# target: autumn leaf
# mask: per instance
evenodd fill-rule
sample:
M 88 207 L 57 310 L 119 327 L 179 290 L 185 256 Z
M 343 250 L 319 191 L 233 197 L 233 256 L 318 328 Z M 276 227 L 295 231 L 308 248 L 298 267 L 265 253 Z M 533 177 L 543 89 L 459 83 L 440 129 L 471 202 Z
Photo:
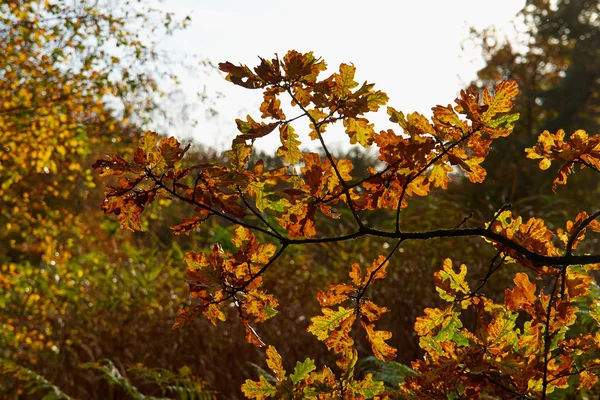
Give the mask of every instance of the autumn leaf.
M 499 113 L 502 113 L 510 111 L 514 103 L 510 100 L 515 97 L 516 97 L 519 92 L 516 81 L 503 81 L 495 87 L 495 97 L 490 94 L 487 89 L 484 89 L 483 96 L 483 102 L 488 107 L 482 116 L 482 121 L 486 122 L 490 120 Z
M 356 291 L 354 287 L 348 285 L 342 284 L 330 284 L 328 292 L 324 292 L 320 290 L 317 293 L 317 299 L 321 306 L 331 306 L 339 304 L 348 299 L 348 295 Z
M 324 341 L 328 349 L 333 351 L 335 353 L 341 353 L 350 348 L 354 345 L 354 341 L 350 335 L 350 333 L 353 324 L 356 318 L 355 314 L 350 314 L 349 316 L 343 319 L 339 325 L 339 327 L 331 331 Z
M 442 299 L 452 302 L 457 298 L 459 293 L 465 296 L 470 294 L 469 286 L 465 279 L 466 278 L 467 270 L 466 266 L 463 263 L 460 267 L 460 273 L 455 273 L 450 259 L 445 259 L 443 265 L 443 269 L 434 273 L 434 281 L 436 289 Z
M 222 71 L 228 73 L 225 79 L 237 85 L 250 89 L 254 89 L 261 88 L 267 85 L 267 82 L 263 81 L 259 76 L 254 74 L 248 67 L 244 65 L 236 66 L 229 62 L 219 63 L 219 69 Z
M 386 269 L 389 264 L 389 262 L 384 255 L 379 255 L 372 263 L 367 269 L 364 278 L 363 285 L 365 285 L 369 282 L 373 283 L 372 282 L 376 280 L 384 279 L 387 275 Z
M 514 280 L 515 286 L 512 290 L 508 289 L 505 290 L 505 304 L 510 311 L 514 312 L 522 308 L 525 308 L 534 304 L 537 298 L 535 297 L 536 285 L 530 282 L 528 276 L 524 273 L 516 273 Z
M 342 99 L 350 95 L 352 89 L 358 86 L 358 83 L 354 79 L 356 68 L 352 65 L 345 64 L 341 64 L 339 69 L 339 73 L 334 76 L 335 87 L 333 92 L 337 97 Z
M 182 232 L 189 236 L 189 233 L 200 226 L 204 219 L 197 216 L 195 216 L 190 219 L 185 219 L 178 224 L 170 228 L 173 232 L 174 235 L 179 236 Z
M 311 324 L 306 331 L 316 336 L 319 340 L 324 341 L 328 338 L 329 334 L 336 329 L 346 320 L 353 315 L 354 311 L 355 310 L 342 307 L 339 307 L 337 311 L 327 308 L 322 308 L 323 316 L 316 316 L 311 318 Z
M 264 376 L 260 375 L 259 382 L 257 382 L 247 379 L 242 386 L 242 391 L 247 398 L 255 399 L 260 400 L 268 398 L 275 395 L 277 391 L 276 387 L 269 383 Z
M 190 147 L 189 143 L 185 148 L 181 148 L 180 143 L 173 137 L 168 138 L 162 138 L 159 143 L 158 150 L 167 167 L 171 168 L 175 166 L 175 164 L 179 163 L 184 155 Z
M 391 332 L 385 331 L 374 331 L 374 324 L 368 324 L 361 320 L 361 324 L 365 330 L 368 340 L 371 345 L 374 356 L 383 361 L 390 361 L 395 359 L 397 350 L 384 342 L 392 336 Z
M 373 142 L 373 137 L 375 133 L 374 128 L 374 124 L 369 124 L 367 119 L 363 118 L 349 118 L 344 120 L 344 126 L 346 132 L 350 138 L 350 143 L 353 144 L 360 143 L 364 148 L 370 147 Z
M 292 165 L 298 163 L 302 158 L 302 153 L 299 148 L 301 141 L 297 140 L 299 136 L 295 133 L 293 127 L 288 124 L 284 124 L 279 127 L 280 132 L 281 146 L 277 149 L 276 155 L 284 158 L 285 162 Z
M 383 393 L 385 389 L 384 382 L 378 381 L 373 380 L 373 375 L 368 372 L 362 380 L 358 381 L 354 381 L 349 384 L 349 388 L 353 391 L 355 396 L 361 396 L 366 399 L 371 399 L 378 395 Z
M 368 321 L 373 322 L 377 320 L 385 313 L 389 311 L 386 307 L 379 306 L 371 301 L 367 300 L 361 305 L 360 310 L 361 314 L 366 317 Z
M 270 133 L 279 126 L 279 122 L 275 122 L 266 124 L 263 122 L 258 122 L 254 121 L 250 115 L 247 115 L 246 122 L 240 119 L 236 119 L 237 128 L 243 134 L 236 137 L 242 140 L 254 140 L 261 137 L 265 136 Z
M 268 346 L 266 351 L 267 357 L 267 361 L 266 359 L 267 364 L 274 374 L 276 379 L 280 381 L 285 378 L 286 372 L 283 366 L 281 357 L 277 351 L 274 346 Z

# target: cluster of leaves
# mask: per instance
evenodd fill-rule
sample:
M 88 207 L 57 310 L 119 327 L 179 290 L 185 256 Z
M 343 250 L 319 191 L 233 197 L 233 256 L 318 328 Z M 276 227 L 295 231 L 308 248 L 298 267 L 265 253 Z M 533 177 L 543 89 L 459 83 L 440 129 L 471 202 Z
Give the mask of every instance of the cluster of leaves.
M 342 64 L 337 72 L 320 80 L 326 64 L 312 54 L 289 51 L 282 59 L 262 60 L 254 70 L 244 65 L 220 64 L 229 81 L 242 87 L 263 90 L 262 122 L 250 117 L 236 121 L 240 133 L 235 139 L 224 163 L 186 166 L 182 160 L 186 150 L 174 138 L 161 138 L 149 131 L 130 162 L 114 154 L 93 164 L 102 176 L 117 176 L 118 184 L 107 187 L 103 211 L 116 214 L 124 228 L 140 230 L 140 213 L 158 197 L 176 199 L 193 207 L 196 214 L 173 227 L 174 234 L 189 233 L 214 216 L 238 225 L 232 243 L 238 250 L 232 253 L 215 244 L 209 254 L 192 252 L 186 255 L 190 288 L 197 305 L 181 312 L 174 326 L 180 327 L 202 312 L 213 323 L 227 318 L 224 308 L 233 303 L 246 330 L 247 341 L 260 347 L 264 344 L 249 322 L 260 323 L 275 315 L 278 302 L 263 289 L 263 274 L 273 266 L 288 247 L 318 243 L 338 242 L 370 236 L 397 240 L 387 255 L 379 255 L 365 271 L 356 262 L 350 267 L 350 284 L 336 283 L 316 294 L 323 314 L 312 318 L 308 330 L 340 357 L 337 375 L 326 367 L 319 373 L 310 358 L 299 364 L 288 378 L 275 348 L 267 348 L 267 362 L 274 374 L 270 382 L 265 376 L 259 382 L 247 381 L 242 388 L 247 397 L 366 398 L 388 395 L 382 382 L 374 382 L 370 374 L 359 380 L 354 371 L 357 356 L 353 327 L 359 321 L 375 356 L 384 362 L 394 359 L 397 351 L 386 343 L 392 333 L 375 329 L 375 323 L 388 310 L 365 297 L 375 280 L 385 280 L 388 262 L 405 241 L 449 237 L 483 237 L 498 250 L 480 286 L 471 291 L 466 279 L 466 265 L 455 272 L 449 259 L 434 277 L 439 297 L 451 303 L 445 308 L 428 308 L 414 325 L 427 358 L 412 363 L 417 376 L 407 377 L 399 390 L 409 398 L 476 398 L 484 394 L 546 398 L 547 394 L 568 384 L 569 376 L 578 380 L 580 388 L 592 389 L 597 380 L 598 360 L 594 354 L 600 337 L 587 332 L 567 340 L 566 332 L 577 320 L 575 303 L 588 294 L 593 280 L 586 272 L 597 269 L 600 255 L 573 255 L 587 228 L 597 231 L 600 226 L 595 220 L 600 214 L 581 213 L 555 234 L 540 219 L 532 218 L 525 223 L 504 206 L 483 226 L 446 228 L 417 232 L 405 230 L 400 217 L 411 196 L 427 196 L 434 188 L 447 189 L 452 177 L 465 176 L 473 183 L 483 182 L 487 171 L 481 166 L 496 139 L 508 137 L 519 114 L 510 113 L 518 89 L 515 82 L 502 81 L 492 92 L 461 91 L 453 106 L 435 106 L 431 123 L 419 113 L 406 115 L 388 106 L 390 121 L 401 126 L 402 134 L 390 129 L 377 133 L 365 115 L 387 104 L 387 96 L 371 84 L 354 82 L 354 66 Z M 368 166 L 364 179 L 354 178 L 352 162 L 332 156 L 325 142 L 327 127 L 341 121 L 351 144 L 378 147 L 381 169 Z M 545 285 L 539 291 L 523 271 L 514 276 L 515 288 L 507 289 L 504 304 L 497 304 L 479 293 L 481 289 L 501 266 L 512 261 L 536 274 Z M 277 152 L 284 167 L 267 169 L 262 161 L 249 165 L 253 142 L 278 128 L 282 145 Z M 346 209 L 356 227 L 338 236 L 320 236 L 315 216 L 337 220 Z M 320 142 L 324 155 L 300 151 L 300 140 L 291 124 L 303 117 L 308 119 L 309 138 Z M 370 214 L 385 208 L 395 211 L 395 230 L 382 230 L 369 224 Z M 460 313 L 468 308 L 478 314 L 476 330 L 464 329 Z M 299 115 L 287 119 L 279 97 L 285 93 Z M 585 162 L 596 165 L 594 150 L 586 151 Z M 562 158 L 572 163 L 583 154 L 578 146 L 574 158 Z M 552 241 L 556 235 L 564 244 L 561 250 Z M 577 132 L 573 144 L 583 135 Z
M 557 176 L 553 182 L 553 190 L 555 191 L 558 184 L 566 184 L 568 175 L 572 173 L 575 164 L 580 164 L 581 168 L 589 167 L 600 173 L 600 164 L 598 160 L 600 156 L 600 138 L 596 136 L 589 137 L 585 131 L 579 130 L 573 133 L 567 142 L 564 141 L 565 133 L 562 129 L 555 134 L 545 131 L 540 134 L 538 138 L 538 142 L 535 147 L 526 149 L 528 158 L 535 159 L 542 159 L 539 164 L 540 169 L 545 170 L 549 168 L 553 159 L 564 163 L 559 170 Z

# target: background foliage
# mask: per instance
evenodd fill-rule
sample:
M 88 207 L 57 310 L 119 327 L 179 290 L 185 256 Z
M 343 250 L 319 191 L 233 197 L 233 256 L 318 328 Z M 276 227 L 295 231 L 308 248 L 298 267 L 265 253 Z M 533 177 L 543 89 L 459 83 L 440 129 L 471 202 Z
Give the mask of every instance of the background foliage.
M 0 279 L 2 387 L 6 394 L 29 393 L 28 372 L 48 379 L 33 397 L 58 390 L 76 398 L 134 398 L 127 382 L 148 395 L 186 398 L 166 386 L 194 386 L 197 393 L 229 398 L 240 397 L 239 386 L 264 363 L 265 353 L 244 342 L 244 328 L 230 318 L 215 329 L 202 318 L 177 331 L 170 330 L 178 309 L 189 305 L 183 258 L 187 251 L 205 249 L 213 242 L 230 243 L 234 231 L 229 224 L 206 222 L 198 232 L 172 237 L 170 228 L 187 209 L 164 198 L 155 203 L 141 223 L 145 234 L 124 232 L 114 218 L 104 217 L 99 207 L 104 191 L 91 170 L 91 162 L 109 151 L 125 157 L 135 148 L 142 125 L 162 111 L 160 78 L 168 73 L 155 62 L 159 56 L 144 38 L 135 36 L 140 26 L 157 26 L 156 36 L 183 26 L 170 16 L 122 2 L 85 2 L 72 6 L 64 2 L 21 1 L 0 3 L 0 126 L 2 130 L 0 162 Z M 447 191 L 435 191 L 424 201 L 415 201 L 403 212 L 402 221 L 416 231 L 455 225 L 472 212 L 471 225 L 487 222 L 494 211 L 510 201 L 523 217 L 534 211 L 554 230 L 581 210 L 593 207 L 599 189 L 597 178 L 586 170 L 569 178 L 569 187 L 560 187 L 552 195 L 550 174 L 522 156 L 524 148 L 532 146 L 541 130 L 563 128 L 569 133 L 581 128 L 592 134 L 598 132 L 598 6 L 596 1 L 559 1 L 557 8 L 544 1 L 529 1 L 522 14 L 527 22 L 526 48 L 502 40 L 489 31 L 474 34 L 474 40 L 480 40 L 487 63 L 475 84 L 489 88 L 502 79 L 516 79 L 521 93 L 514 108 L 522 114 L 510 139 L 496 142 L 483 165 L 489 174 L 482 188 L 460 179 Z M 327 290 L 327 283 L 347 281 L 348 266 L 357 260 L 364 266 L 394 244 L 381 238 L 366 238 L 359 241 L 314 244 L 287 252 L 278 262 L 283 273 L 265 273 L 265 289 L 279 300 L 278 315 L 261 326 L 261 338 L 278 349 L 287 371 L 294 371 L 295 362 L 310 357 L 318 366 L 334 362 L 325 347 L 305 331 L 310 319 L 321 311 L 314 297 L 318 289 Z M 378 323 L 378 328 L 394 333 L 388 344 L 399 349 L 396 360 L 406 365 L 424 355 L 412 326 L 424 308 L 443 305 L 433 287 L 433 274 L 448 256 L 474 273 L 471 287 L 486 271 L 494 252 L 474 238 L 453 242 L 437 239 L 427 242 L 403 244 L 401 256 L 390 261 L 386 283 L 369 290 L 390 310 Z M 410 374 L 402 364 L 380 365 L 369 359 L 370 346 L 362 336 L 354 338 L 360 353 L 359 370 L 393 387 L 399 377 Z M 516 268 L 502 269 L 484 289 L 493 300 L 503 300 L 504 288 L 511 286 Z M 344 209 L 341 220 L 318 219 L 321 234 L 333 237 L 353 227 L 350 212 Z M 187 157 L 192 164 L 216 161 L 221 156 L 207 149 L 195 148 Z M 357 171 L 378 162 L 359 152 L 335 155 L 352 161 Z M 394 212 L 380 212 L 368 222 L 393 230 Z M 254 154 L 252 164 L 262 158 L 269 169 L 282 165 L 278 157 Z M 584 332 L 598 329 L 590 317 L 576 326 Z M 582 245 L 583 252 L 597 248 L 597 239 L 591 235 Z M 573 396 L 575 388 L 558 393 L 557 398 Z M 467 315 L 465 325 L 475 322 L 475 315 Z

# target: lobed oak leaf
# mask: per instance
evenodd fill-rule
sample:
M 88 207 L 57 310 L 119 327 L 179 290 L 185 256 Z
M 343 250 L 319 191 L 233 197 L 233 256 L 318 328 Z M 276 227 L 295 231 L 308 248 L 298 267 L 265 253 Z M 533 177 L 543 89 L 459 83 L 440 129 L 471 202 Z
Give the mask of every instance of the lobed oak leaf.
M 245 121 L 238 119 L 235 120 L 237 128 L 243 135 L 238 135 L 236 139 L 247 140 L 254 140 L 261 137 L 265 136 L 270 133 L 281 124 L 278 122 L 269 123 L 267 124 L 263 122 L 257 122 L 248 114 Z
M 484 161 L 484 157 L 472 157 L 464 161 L 466 166 L 462 163 L 458 163 L 459 166 L 467 176 L 469 180 L 473 183 L 480 183 L 484 181 L 487 174 L 486 170 L 479 165 Z
M 389 261 L 387 261 L 385 256 L 379 255 L 372 263 L 367 269 L 365 275 L 363 282 L 363 286 L 370 282 L 384 278 L 388 275 L 386 269 L 389 264 Z
M 434 133 L 435 129 L 424 116 L 416 112 L 409 114 L 405 118 L 403 113 L 396 111 L 393 107 L 388 107 L 388 115 L 390 115 L 390 121 L 398 123 L 403 129 L 404 133 L 410 136 L 412 142 L 417 143 L 426 143 L 429 139 L 425 137 Z
M 299 136 L 295 133 L 293 127 L 288 124 L 283 124 L 279 126 L 280 134 L 281 146 L 277 149 L 276 155 L 284 158 L 285 162 L 291 165 L 295 164 L 302 160 L 302 153 L 299 148 L 299 146 L 301 143 L 298 139 Z
M 118 220 L 122 227 L 132 231 L 142 231 L 140 220 L 141 213 L 143 212 L 143 207 L 137 204 L 131 200 L 127 200 L 123 205 L 118 211 Z
M 307 332 L 311 333 L 317 337 L 320 341 L 325 341 L 331 332 L 339 327 L 342 322 L 354 314 L 354 310 L 342 307 L 339 307 L 337 311 L 327 308 L 322 308 L 323 316 L 316 316 L 311 318 L 311 325 L 307 328 Z
M 318 74 L 326 69 L 326 63 L 317 59 L 316 59 L 313 52 L 309 52 L 303 54 L 291 49 L 284 57 L 282 67 L 285 73 L 285 76 L 288 81 L 300 81 L 304 83 L 313 83 L 316 81 Z
M 340 284 L 329 284 L 329 290 L 326 292 L 319 290 L 316 297 L 318 301 L 321 306 L 331 306 L 339 304 L 348 299 L 348 294 L 356 291 L 356 289 L 350 285 Z
M 369 373 L 361 380 L 355 380 L 349 383 L 348 388 L 353 391 L 353 398 L 358 399 L 358 398 L 371 399 L 385 391 L 385 386 L 383 381 L 373 380 L 373 374 Z
M 303 156 L 305 166 L 301 168 L 301 171 L 305 182 L 308 187 L 308 193 L 316 197 L 321 197 L 321 193 L 324 186 L 324 182 L 327 182 L 332 173 L 331 169 L 325 167 L 329 165 L 327 160 L 324 164 L 321 161 L 321 157 L 316 153 L 305 153 Z
M 261 64 L 254 68 L 254 70 L 259 77 L 264 81 L 273 84 L 279 83 L 282 79 L 280 67 L 280 62 L 276 55 L 275 59 L 270 60 L 264 59 L 261 57 L 258 58 L 261 60 Z
M 190 147 L 189 143 L 185 148 L 181 148 L 180 143 L 173 137 L 168 138 L 162 138 L 159 143 L 158 150 L 163 160 L 168 168 L 171 168 L 182 159 L 183 155 L 187 152 Z
M 491 354 L 494 355 L 502 356 L 512 349 L 518 342 L 518 330 L 516 329 L 516 319 L 519 315 L 516 313 L 511 313 L 505 312 L 497 315 L 491 323 L 486 327 L 487 335 L 486 345 Z
M 241 388 L 243 393 L 247 398 L 261 400 L 266 399 L 277 394 L 277 390 L 275 386 L 268 382 L 265 377 L 261 375 L 258 382 L 247 379 Z
M 359 287 L 361 286 L 361 282 L 362 272 L 359 264 L 357 263 L 353 263 L 351 267 L 351 269 L 349 273 L 349 277 L 351 278 L 352 282 L 355 286 L 355 287 Z
M 328 117 L 328 114 L 321 110 L 317 108 L 308 110 L 307 111 L 311 119 L 310 129 L 309 136 L 311 140 L 315 140 L 319 139 L 319 135 L 323 133 L 327 125 L 324 121 L 324 118 Z M 315 124 L 311 121 L 314 120 L 318 126 L 318 132 Z
M 510 311 L 515 312 L 522 308 L 530 307 L 535 303 L 537 298 L 535 294 L 536 290 L 536 285 L 529 281 L 529 277 L 524 273 L 517 273 L 513 280 L 516 286 L 512 290 L 508 289 L 505 289 L 505 304 Z
M 269 88 L 264 94 L 264 99 L 259 109 L 262 113 L 260 118 L 265 118 L 270 117 L 277 120 L 285 120 L 286 116 L 283 112 L 281 108 L 281 101 L 272 94 L 268 92 Z
M 451 105 L 445 106 L 438 105 L 432 108 L 433 114 L 432 120 L 435 128 L 435 135 L 441 140 L 448 140 L 457 141 L 467 133 L 469 128 L 467 126 L 459 117 L 454 110 Z
M 448 177 L 448 173 L 450 173 L 453 171 L 452 167 L 446 164 L 435 164 L 431 169 L 429 173 L 428 178 L 429 182 L 435 187 L 439 187 L 443 189 L 448 189 L 448 184 L 452 180 Z
M 95 170 L 101 176 L 121 175 L 130 172 L 134 172 L 131 165 L 118 155 L 112 154 L 110 156 L 111 160 L 100 159 L 95 162 L 92 166 Z
M 370 147 L 373 142 L 375 133 L 374 128 L 374 124 L 369 124 L 369 121 L 365 118 L 348 118 L 343 120 L 344 127 L 346 132 L 350 138 L 350 143 L 353 144 L 359 143 L 366 148 Z
M 460 97 L 455 100 L 456 104 L 455 109 L 458 113 L 463 114 L 470 120 L 475 124 L 480 123 L 481 119 L 481 114 L 485 112 L 488 108 L 488 105 L 479 105 L 479 93 L 475 92 L 470 86 L 466 91 L 461 89 L 460 93 Z
M 350 337 L 350 333 L 353 324 L 356 318 L 355 314 L 351 314 L 341 321 L 338 328 L 331 331 L 324 341 L 327 348 L 337 354 L 342 353 L 346 351 L 354 345 L 354 340 Z
M 222 71 L 227 73 L 226 80 L 245 88 L 252 89 L 262 88 L 266 86 L 268 82 L 266 82 L 252 72 L 248 67 L 244 65 L 236 66 L 230 62 L 226 62 L 224 63 L 219 63 L 219 69 Z
M 255 203 L 258 210 L 262 212 L 266 210 L 272 210 L 278 212 L 282 212 L 290 206 L 289 200 L 271 185 L 264 181 L 262 182 L 254 182 L 248 185 L 248 193 L 255 198 Z
M 297 84 L 292 86 L 291 90 L 292 90 L 294 100 L 292 100 L 292 106 L 296 105 L 296 100 L 299 105 L 306 108 L 311 102 L 313 98 L 312 94 L 310 89 L 302 86 L 302 85 Z
M 414 327 L 416 333 L 420 336 L 435 336 L 440 330 L 448 325 L 453 317 L 453 308 L 451 304 L 442 310 L 437 308 L 426 308 L 424 311 L 426 315 L 425 316 L 417 317 Z
M 499 113 L 509 112 L 514 104 L 511 99 L 517 96 L 519 92 L 516 81 L 501 81 L 495 88 L 495 96 L 492 96 L 487 89 L 484 89 L 483 96 L 483 103 L 488 107 L 482 116 L 482 121 L 486 122 L 490 121 L 493 117 Z
M 532 321 L 526 321 L 523 328 L 523 333 L 518 336 L 518 345 L 524 357 L 536 356 L 544 347 L 544 336 L 545 328 L 543 324 L 539 323 L 535 323 Z
M 464 297 L 470 293 L 469 285 L 466 280 L 467 269 L 466 265 L 461 264 L 459 273 L 454 272 L 451 259 L 446 258 L 443 263 L 443 269 L 434 273 L 434 283 L 437 291 L 442 299 L 450 302 L 455 301 L 458 296 L 458 293 L 462 293 Z
M 145 165 L 151 168 L 158 166 L 161 161 L 161 154 L 157 148 L 158 140 L 158 134 L 152 131 L 148 131 L 140 138 L 140 149 L 142 150 L 146 157 Z
M 591 137 L 583 130 L 575 131 L 567 142 L 564 141 L 565 133 L 562 129 L 553 134 L 548 131 L 543 131 L 538 137 L 536 145 L 530 148 L 525 149 L 528 158 L 535 159 L 541 158 L 540 168 L 544 169 L 547 168 L 552 160 L 558 160 L 564 162 L 553 182 L 553 191 L 556 191 L 557 186 L 561 184 L 566 184 L 568 175 L 572 173 L 574 164 L 579 163 L 582 168 L 587 167 L 596 168 L 600 168 L 600 135 L 595 135 Z
M 576 390 L 580 390 L 584 387 L 589 390 L 591 390 L 594 385 L 598 382 L 598 378 L 597 374 L 593 372 L 588 370 L 583 370 L 579 375 L 579 384 Z
M 368 324 L 361 320 L 361 324 L 365 330 L 368 340 L 371 345 L 374 356 L 383 361 L 391 361 L 396 358 L 396 349 L 388 345 L 385 341 L 392 337 L 392 333 L 387 331 L 374 331 L 374 324 Z
M 284 214 L 277 218 L 281 227 L 287 230 L 291 238 L 295 238 L 301 236 L 308 238 L 312 237 L 316 234 L 315 223 L 314 219 L 316 208 L 313 202 L 307 204 L 306 202 L 297 202 L 286 210 Z
M 390 310 L 383 306 L 379 306 L 371 301 L 367 300 L 362 304 L 360 306 L 360 312 L 369 322 L 373 322 L 377 320 L 385 313 Z
M 568 267 L 567 272 L 565 276 L 566 280 L 565 282 L 566 290 L 570 300 L 573 300 L 579 297 L 585 296 L 591 292 L 591 286 L 595 281 L 594 277 L 583 273 L 575 272 L 572 268 Z
M 362 98 L 364 98 L 368 111 L 374 112 L 378 111 L 380 107 L 386 104 L 389 100 L 388 94 L 378 90 L 373 92 L 372 88 L 374 85 L 365 83 L 359 90 L 354 93 L 354 97 L 359 97 L 356 103 L 362 103 Z
M 359 85 L 354 79 L 356 68 L 352 65 L 345 64 L 341 64 L 339 69 L 339 73 L 333 75 L 333 78 L 335 85 L 333 92 L 338 98 L 343 99 L 351 94 L 351 90 Z
M 310 373 L 316 369 L 313 359 L 307 358 L 304 362 L 300 363 L 299 361 L 297 362 L 293 373 L 289 376 L 295 386 L 299 382 L 309 377 Z
M 216 321 L 218 320 L 223 321 L 227 320 L 225 315 L 222 311 L 217 304 L 212 304 L 212 303 L 207 305 L 203 312 L 203 313 L 210 321 L 215 327 L 216 325 Z
M 330 398 L 336 395 L 339 385 L 335 376 L 329 367 L 324 366 L 320 372 L 311 372 L 307 380 L 307 387 L 304 392 L 304 395 L 311 399 L 314 398 L 324 398 L 322 399 Z
M 261 244 L 256 248 L 251 256 L 250 261 L 255 264 L 264 264 L 268 263 L 275 253 L 277 248 L 274 244 Z
M 238 171 L 242 171 L 249 158 L 252 150 L 252 146 L 246 144 L 244 140 L 237 138 L 233 139 L 232 143 L 231 150 L 226 152 L 231 168 Z
M 585 212 L 581 212 L 576 216 L 575 221 L 567 221 L 566 226 L 566 231 L 559 229 L 557 231 L 557 235 L 566 247 L 568 242 L 578 229 L 582 222 L 590 216 Z M 571 249 L 576 249 L 580 243 L 585 237 L 585 232 L 587 228 L 589 228 L 596 232 L 600 232 L 600 223 L 594 219 L 584 228 L 579 232 L 576 238 L 574 238 L 571 244 Z
M 244 323 L 245 331 L 245 338 L 248 343 L 252 344 L 257 347 L 261 347 L 265 346 L 265 344 L 261 339 L 254 329 L 249 325 L 247 321 L 241 321 Z
M 179 224 L 175 225 L 170 228 L 175 236 L 179 236 L 181 233 L 185 233 L 187 236 L 193 230 L 199 227 L 201 223 L 206 220 L 197 216 L 195 216 L 189 219 L 185 219 L 181 222 Z
M 268 294 L 260 290 L 253 289 L 249 290 L 244 300 L 244 304 L 246 313 L 254 317 L 254 322 L 263 322 L 277 314 L 276 308 L 278 305 L 278 301 L 270 294 Z M 257 282 L 257 287 L 260 283 L 257 277 L 253 282 L 253 283 Z M 253 285 L 250 285 L 246 288 L 249 288 Z
M 279 381 L 285 379 L 286 372 L 283 366 L 281 357 L 273 345 L 268 345 L 266 352 L 267 358 L 266 360 L 267 364 L 274 374 L 275 378 Z
M 341 357 L 337 360 L 336 359 L 336 364 L 343 373 L 341 377 L 343 381 L 353 377 L 356 364 L 358 360 L 358 351 L 352 347 L 348 347 L 341 353 Z

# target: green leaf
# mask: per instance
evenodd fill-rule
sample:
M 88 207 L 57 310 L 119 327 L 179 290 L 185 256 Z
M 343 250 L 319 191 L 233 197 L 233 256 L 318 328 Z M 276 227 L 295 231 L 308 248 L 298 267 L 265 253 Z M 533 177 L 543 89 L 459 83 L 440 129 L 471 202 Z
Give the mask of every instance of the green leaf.
M 387 362 L 380 360 L 373 356 L 369 356 L 359 360 L 357 367 L 362 374 L 372 373 L 374 381 L 382 381 L 389 389 L 397 389 L 399 385 L 403 382 L 406 376 L 412 376 L 416 375 L 416 372 L 406 365 L 393 361 Z
M 384 383 L 380 381 L 374 381 L 372 378 L 372 374 L 368 373 L 363 380 L 351 382 L 348 386 L 354 391 L 354 394 L 358 394 L 363 396 L 367 399 L 372 398 L 377 395 L 383 392 L 385 389 Z
M 264 182 L 255 182 L 249 185 L 254 193 L 257 209 L 262 212 L 268 209 L 278 212 L 283 212 L 290 207 L 290 203 L 288 199 L 274 191 L 272 185 L 269 185 Z
M 512 128 L 514 123 L 515 122 L 519 119 L 520 115 L 519 113 L 514 113 L 512 114 L 504 115 L 498 118 L 491 120 L 487 125 L 494 128 L 501 126 L 505 128 Z
M 294 385 L 300 381 L 308 377 L 311 372 L 316 369 L 314 362 L 314 360 L 310 359 L 306 359 L 303 363 L 297 362 L 293 373 L 290 377 Z

